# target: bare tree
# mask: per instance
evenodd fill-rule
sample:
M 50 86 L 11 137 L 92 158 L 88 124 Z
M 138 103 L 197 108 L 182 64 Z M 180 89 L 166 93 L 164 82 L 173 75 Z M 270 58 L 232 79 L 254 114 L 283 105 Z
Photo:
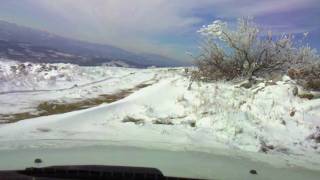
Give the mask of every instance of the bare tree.
M 260 30 L 251 18 L 240 18 L 238 21 L 238 25 L 235 30 L 231 30 L 226 23 L 219 20 L 214 21 L 212 24 L 202 27 L 199 31 L 204 38 L 204 42 L 201 46 L 202 54 L 195 60 L 198 67 L 197 76 L 203 80 L 224 79 L 228 80 L 241 77 L 250 79 L 254 76 L 262 76 L 275 71 L 285 73 L 291 66 L 299 66 L 299 64 L 305 64 L 312 61 L 316 62 L 319 58 L 311 48 L 307 46 L 295 47 L 293 39 L 295 38 L 289 34 L 284 34 L 276 39 L 273 38 L 272 32 L 269 32 L 264 36 L 260 34 Z

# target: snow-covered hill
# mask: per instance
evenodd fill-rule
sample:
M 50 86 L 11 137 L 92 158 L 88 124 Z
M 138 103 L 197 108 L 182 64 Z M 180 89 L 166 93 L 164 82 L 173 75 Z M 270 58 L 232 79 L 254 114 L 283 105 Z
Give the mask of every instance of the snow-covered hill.
M 237 84 L 228 82 L 206 83 L 194 83 L 188 91 L 189 81 L 182 69 L 155 69 L 139 70 L 119 68 L 114 68 L 109 76 L 116 77 L 122 76 L 127 73 L 135 73 L 134 77 L 124 82 L 120 81 L 108 86 L 108 82 L 100 84 L 103 88 L 109 88 L 113 89 L 116 84 L 132 84 L 134 79 L 147 80 L 156 75 L 159 81 L 148 87 L 143 88 L 123 99 L 109 104 L 103 104 L 93 108 L 57 115 L 36 118 L 0 126 L 0 149 L 34 147 L 38 148 L 45 147 L 64 147 L 95 144 L 97 139 L 101 143 L 117 145 L 136 146 L 147 148 L 162 148 L 173 150 L 185 151 L 185 150 L 227 153 L 233 156 L 240 156 L 244 154 L 252 158 L 291 167 L 310 168 L 320 170 L 320 146 L 319 142 L 320 110 L 320 99 L 308 100 L 294 96 L 292 92 L 297 85 L 287 77 L 277 82 L 262 81 L 257 85 L 249 89 L 241 87 Z M 53 143 L 41 143 L 40 139 L 53 140 L 71 140 L 68 144 L 52 142 Z M 95 70 L 88 68 L 85 73 L 98 71 L 97 75 L 92 74 L 84 77 L 96 77 L 108 69 Z M 48 97 L 53 92 L 47 92 Z M 78 141 L 86 141 L 82 144 Z M 7 94 L 0 97 L 4 98 Z
M 14 61 L 4 60 L 6 59 L 0 59 L 0 93 L 15 91 L 37 90 L 46 89 L 54 90 L 57 89 L 70 88 L 70 87 L 88 83 L 95 81 L 113 77 L 119 77 L 134 71 L 134 69 L 112 68 L 107 66 L 91 67 L 81 67 L 77 65 L 59 63 L 61 64 L 29 63 L 22 63 Z

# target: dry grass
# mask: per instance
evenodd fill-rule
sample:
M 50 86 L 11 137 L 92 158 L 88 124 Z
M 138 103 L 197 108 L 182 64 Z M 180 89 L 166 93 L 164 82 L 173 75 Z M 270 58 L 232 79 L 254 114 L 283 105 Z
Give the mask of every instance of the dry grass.
M 299 94 L 298 97 L 305 99 L 309 99 L 310 100 L 314 98 L 314 95 L 310 93 L 305 93 L 303 94 Z
M 297 81 L 297 83 L 307 90 L 311 90 L 320 91 L 320 64 L 315 64 L 313 65 L 309 65 L 302 68 L 293 69 L 295 68 L 293 68 L 289 69 L 287 73 L 289 77 Z

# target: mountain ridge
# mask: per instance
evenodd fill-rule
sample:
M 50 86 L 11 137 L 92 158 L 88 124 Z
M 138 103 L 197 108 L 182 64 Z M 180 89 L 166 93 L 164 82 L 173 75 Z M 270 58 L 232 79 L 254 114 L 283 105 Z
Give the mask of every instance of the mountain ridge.
M 159 55 L 155 54 L 140 54 L 132 52 L 113 46 L 106 44 L 93 43 L 61 36 L 45 31 L 23 26 L 9 22 L 0 20 L 0 57 L 8 58 L 20 61 L 24 61 L 24 59 L 35 62 L 45 62 L 49 63 L 54 62 L 65 62 L 81 65 L 98 65 L 112 61 L 122 61 L 135 67 L 141 67 L 156 66 L 160 67 L 171 66 L 177 66 L 186 65 L 177 60 Z M 64 53 L 72 56 L 75 58 L 58 57 L 53 59 L 50 54 L 46 57 L 38 58 L 34 58 L 33 54 L 38 54 L 47 55 L 47 51 L 56 51 L 63 54 Z M 45 49 L 44 51 L 36 52 L 32 54 L 25 53 L 31 50 L 24 47 L 27 43 L 29 47 Z M 10 44 L 16 52 L 12 55 L 9 51 L 8 44 Z M 22 54 L 27 58 L 23 58 L 23 56 L 17 57 L 17 54 Z

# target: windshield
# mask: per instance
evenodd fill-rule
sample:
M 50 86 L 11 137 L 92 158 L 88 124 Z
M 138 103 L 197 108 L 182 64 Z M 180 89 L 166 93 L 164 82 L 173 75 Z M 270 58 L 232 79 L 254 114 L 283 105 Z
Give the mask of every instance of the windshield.
M 320 47 L 320 3 L 315 0 L 244 0 L 200 0 L 136 0 L 132 1 L 116 0 L 25 0 L 0 0 L 0 170 L 20 170 L 30 167 L 43 167 L 65 165 L 96 165 L 158 168 L 165 176 L 186 178 L 211 179 L 320 179 L 320 57 L 318 51 Z

